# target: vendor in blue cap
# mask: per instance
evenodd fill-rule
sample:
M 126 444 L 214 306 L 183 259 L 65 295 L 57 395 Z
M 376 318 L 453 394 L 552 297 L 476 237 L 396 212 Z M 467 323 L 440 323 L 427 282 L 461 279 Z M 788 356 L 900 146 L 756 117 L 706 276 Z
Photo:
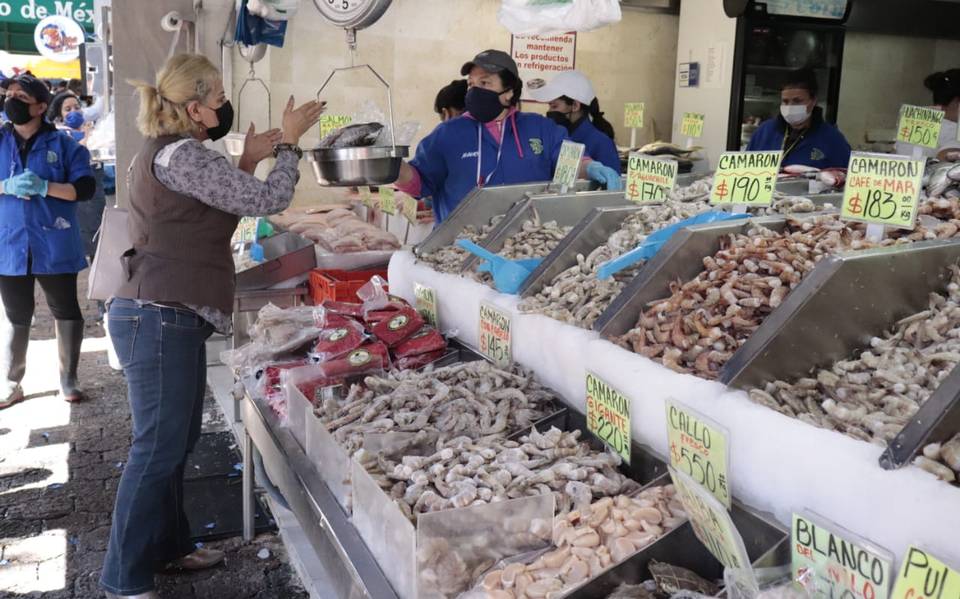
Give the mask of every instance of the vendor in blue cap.
M 496 50 L 486 50 L 462 66 L 461 74 L 468 77 L 468 89 L 465 101 L 467 113 L 443 123 L 419 143 L 414 160 L 402 165 L 396 188 L 417 197 L 433 196 L 433 209 L 438 223 L 446 219 L 469 192 L 479 186 L 513 184 L 551 180 L 557 163 L 562 142 L 569 137 L 567 130 L 542 115 L 520 112 L 518 108 L 523 85 L 515 62 L 507 53 Z M 580 172 L 614 191 L 622 187 L 619 173 L 599 162 L 585 158 Z
M 0 325 L 0 409 L 24 399 L 21 382 L 25 372 L 27 349 L 34 310 L 35 284 L 40 284 L 54 317 L 60 364 L 60 396 L 66 401 L 77 401 L 84 398 L 78 387 L 77 375 L 84 325 L 77 295 L 77 273 L 87 267 L 76 212 L 76 202 L 92 199 L 96 186 L 88 151 L 44 118 L 52 99 L 50 91 L 43 82 L 30 75 L 21 75 L 10 82 L 4 103 L 5 113 L 10 122 L 0 128 L 0 178 L 3 182 L 0 197 L 0 295 L 8 322 Z
M 533 100 L 548 103 L 550 109 L 545 115 L 567 129 L 571 140 L 585 145 L 587 155 L 620 173 L 621 169 L 621 162 L 614 138 L 613 126 L 605 119 L 592 85 L 588 78 L 579 71 L 573 70 L 559 73 L 548 83 L 536 89 L 528 81 L 529 95 Z

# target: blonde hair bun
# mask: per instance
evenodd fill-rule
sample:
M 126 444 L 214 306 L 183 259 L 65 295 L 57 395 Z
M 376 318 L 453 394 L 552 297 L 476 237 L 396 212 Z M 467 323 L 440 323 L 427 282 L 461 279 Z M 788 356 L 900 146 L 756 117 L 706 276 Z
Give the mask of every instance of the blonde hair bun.
M 157 74 L 155 86 L 139 80 L 127 81 L 139 92 L 140 104 L 137 120 L 138 129 L 145 137 L 154 138 L 166 135 L 190 135 L 197 129 L 198 124 L 189 117 L 186 107 L 189 102 L 196 100 L 204 101 L 221 78 L 219 70 L 204 56 L 197 54 L 179 54 L 169 58 Z

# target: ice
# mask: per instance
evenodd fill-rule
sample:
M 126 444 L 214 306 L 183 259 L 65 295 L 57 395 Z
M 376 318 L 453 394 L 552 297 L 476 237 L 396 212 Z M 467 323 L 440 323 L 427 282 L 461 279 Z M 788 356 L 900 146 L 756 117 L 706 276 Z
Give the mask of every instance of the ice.
M 635 441 L 667 456 L 665 402 L 669 397 L 688 405 L 726 427 L 730 436 L 731 483 L 735 498 L 757 510 L 770 513 L 788 530 L 792 512 L 809 509 L 890 550 L 900 560 L 910 543 L 918 543 L 947 563 L 960 564 L 960 547 L 954 532 L 960 529 L 960 488 L 950 486 L 913 466 L 894 471 L 883 471 L 877 462 L 884 448 L 814 427 L 750 402 L 744 392 L 728 389 L 722 384 L 675 372 L 599 338 L 596 334 L 538 315 L 522 315 L 517 312 L 518 297 L 501 294 L 481 284 L 462 277 L 437 273 L 428 267 L 416 264 L 411 252 L 397 252 L 391 262 L 389 272 L 391 292 L 413 302 L 414 281 L 435 288 L 443 330 L 457 329 L 460 340 L 476 346 L 479 303 L 486 300 L 513 313 L 513 352 L 516 362 L 534 370 L 542 382 L 561 394 L 571 406 L 585 410 L 585 372 L 589 369 L 632 399 L 632 430 Z

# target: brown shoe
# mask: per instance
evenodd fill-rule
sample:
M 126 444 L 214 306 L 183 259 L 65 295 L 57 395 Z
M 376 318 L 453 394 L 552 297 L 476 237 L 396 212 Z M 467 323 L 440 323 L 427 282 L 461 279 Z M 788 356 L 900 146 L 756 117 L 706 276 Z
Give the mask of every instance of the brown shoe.
M 203 548 L 198 548 L 193 552 L 168 564 L 166 570 L 179 571 L 193 571 L 207 569 L 217 565 L 224 561 L 225 555 L 223 551 Z
M 22 388 L 18 383 L 11 392 L 4 398 L 0 398 L 0 409 L 4 409 L 14 405 L 24 400 L 25 396 Z

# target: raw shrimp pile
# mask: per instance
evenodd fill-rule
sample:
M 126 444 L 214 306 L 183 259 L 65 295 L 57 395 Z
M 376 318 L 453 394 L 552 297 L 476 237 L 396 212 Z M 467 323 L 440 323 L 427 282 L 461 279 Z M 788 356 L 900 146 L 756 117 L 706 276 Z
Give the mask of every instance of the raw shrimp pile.
M 459 273 L 464 261 L 470 256 L 469 252 L 455 244 L 451 244 L 440 248 L 431 253 L 418 256 L 418 261 L 429 265 L 438 272 L 453 274 Z M 456 239 L 466 239 L 475 243 L 480 243 L 499 223 L 504 215 L 498 215 L 493 218 L 488 225 L 478 228 L 472 225 L 465 226 Z

